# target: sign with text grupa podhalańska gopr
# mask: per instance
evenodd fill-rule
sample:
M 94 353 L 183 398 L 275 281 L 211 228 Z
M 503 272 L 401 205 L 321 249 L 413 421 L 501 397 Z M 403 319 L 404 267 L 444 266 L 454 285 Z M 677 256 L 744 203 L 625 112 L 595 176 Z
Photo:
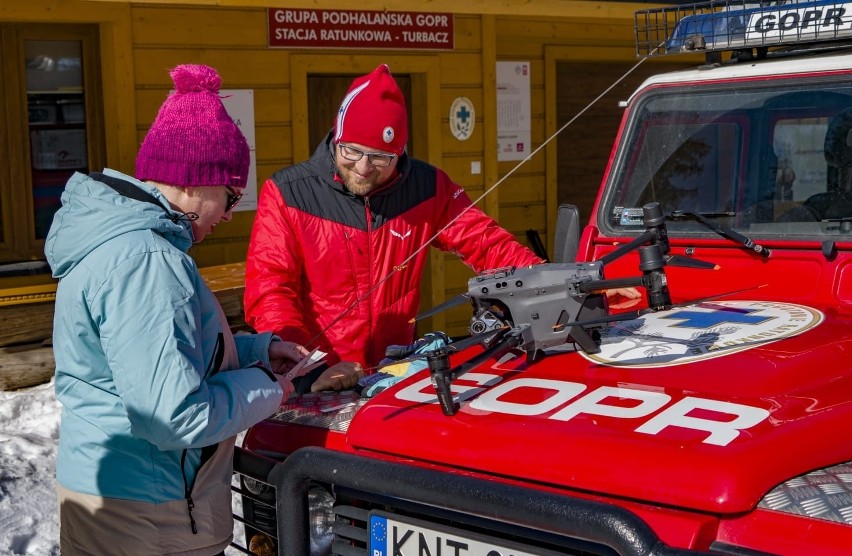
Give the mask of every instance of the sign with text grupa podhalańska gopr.
M 453 14 L 352 10 L 282 9 L 268 8 L 268 43 L 270 47 L 305 48 L 375 48 L 452 50 L 454 46 L 454 19 Z

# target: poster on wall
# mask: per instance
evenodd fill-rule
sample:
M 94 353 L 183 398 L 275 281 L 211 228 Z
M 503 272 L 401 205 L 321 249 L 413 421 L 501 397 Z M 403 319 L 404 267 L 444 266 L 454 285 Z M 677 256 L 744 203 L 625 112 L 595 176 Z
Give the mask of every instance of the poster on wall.
M 258 194 L 256 163 L 256 147 L 253 90 L 247 89 L 239 90 L 235 89 L 227 90 L 223 88 L 220 92 L 220 97 L 225 108 L 242 132 L 248 142 L 250 153 L 250 162 L 247 186 L 243 192 L 243 197 L 233 210 L 238 211 L 257 210 Z
M 496 74 L 498 154 L 498 161 L 509 161 L 522 160 L 530 155 L 531 149 L 530 66 L 529 62 L 518 62 L 502 61 L 497 63 Z

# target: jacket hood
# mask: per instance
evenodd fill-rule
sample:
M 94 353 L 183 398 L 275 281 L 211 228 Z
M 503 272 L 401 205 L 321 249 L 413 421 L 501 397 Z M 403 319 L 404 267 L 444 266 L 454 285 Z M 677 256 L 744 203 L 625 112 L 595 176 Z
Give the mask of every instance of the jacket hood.
M 127 175 L 107 169 L 102 174 L 130 183 L 155 197 L 163 206 L 132 199 L 120 194 L 102 182 L 84 174 L 76 173 L 70 178 L 61 197 L 62 206 L 55 215 L 45 243 L 45 255 L 55 278 L 62 278 L 70 272 L 90 253 L 109 240 L 130 232 L 148 230 L 160 235 L 181 250 L 187 251 L 192 244 L 193 236 L 189 222 L 172 220 L 173 216 L 181 214 L 164 208 L 170 206 L 165 197 L 155 188 Z

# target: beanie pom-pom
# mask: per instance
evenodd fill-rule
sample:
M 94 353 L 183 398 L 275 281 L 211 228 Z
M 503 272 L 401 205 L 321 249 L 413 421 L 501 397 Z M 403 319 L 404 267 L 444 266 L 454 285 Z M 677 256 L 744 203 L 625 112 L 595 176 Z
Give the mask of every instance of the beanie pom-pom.
M 170 73 L 177 92 L 182 93 L 208 91 L 216 93 L 220 90 L 221 84 L 221 78 L 216 70 L 208 66 L 191 64 L 186 64 L 175 67 Z

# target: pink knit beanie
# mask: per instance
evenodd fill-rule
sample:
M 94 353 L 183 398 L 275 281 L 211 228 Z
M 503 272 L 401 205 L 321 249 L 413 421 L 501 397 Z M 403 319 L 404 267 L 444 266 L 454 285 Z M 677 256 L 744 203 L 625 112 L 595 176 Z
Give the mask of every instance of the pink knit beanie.
M 169 72 L 176 89 L 163 103 L 140 148 L 136 161 L 135 177 L 140 180 L 150 180 L 173 186 L 221 186 L 226 185 L 242 188 L 246 186 L 250 158 L 248 145 L 241 131 L 226 111 L 219 97 L 221 78 L 216 70 L 208 66 L 187 64 L 178 66 Z
M 387 65 L 382 64 L 369 74 L 355 79 L 341 105 L 336 120 L 334 142 L 353 143 L 383 151 L 393 152 L 400 156 L 404 151 L 408 136 L 406 103 L 403 94 L 391 74 Z

